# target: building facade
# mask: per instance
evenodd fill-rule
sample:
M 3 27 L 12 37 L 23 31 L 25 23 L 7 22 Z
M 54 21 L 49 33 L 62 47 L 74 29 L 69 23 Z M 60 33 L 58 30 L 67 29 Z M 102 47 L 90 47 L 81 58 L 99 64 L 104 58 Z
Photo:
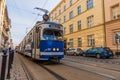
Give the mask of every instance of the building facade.
M 6 1 L 5 0 L 1 0 L 0 3 L 0 49 L 3 48 L 5 43 L 4 43 L 7 39 L 8 44 L 10 40 L 10 38 L 9 40 L 11 33 L 10 35 L 11 22 L 8 16 L 7 6 L 6 5 Z
M 117 42 L 118 44 L 118 49 L 120 53 L 120 0 L 105 0 L 105 14 L 106 28 L 106 38 L 107 46 L 110 47 L 115 53 L 117 50 Z M 118 35 L 117 39 L 116 36 L 115 38 L 116 34 L 118 34 Z
M 61 23 L 64 27 L 64 36 L 65 42 L 67 46 L 67 48 L 73 47 L 77 47 L 81 48 L 85 50 L 91 47 L 99 47 L 104 46 L 106 45 L 105 38 L 105 34 L 104 29 L 105 31 L 104 21 L 103 4 L 103 0 L 63 0 L 51 11 L 50 16 L 52 21 L 55 21 Z
M 3 22 L 4 15 L 5 9 L 5 0 L 0 0 L 0 49 L 2 47 L 3 39 L 2 38 L 2 34 Z

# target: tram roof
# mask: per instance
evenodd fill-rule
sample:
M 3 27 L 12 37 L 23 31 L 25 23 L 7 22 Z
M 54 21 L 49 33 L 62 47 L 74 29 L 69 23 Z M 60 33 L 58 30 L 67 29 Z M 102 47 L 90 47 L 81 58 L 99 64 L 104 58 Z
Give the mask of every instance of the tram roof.
M 57 22 L 45 21 L 37 21 L 36 24 L 42 23 L 45 24 L 61 24 Z

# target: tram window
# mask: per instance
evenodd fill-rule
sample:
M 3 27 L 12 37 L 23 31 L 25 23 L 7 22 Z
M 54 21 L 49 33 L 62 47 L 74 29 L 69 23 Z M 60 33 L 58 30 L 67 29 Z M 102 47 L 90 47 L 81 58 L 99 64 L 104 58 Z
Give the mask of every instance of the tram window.
M 45 33 L 43 34 L 48 35 L 53 35 L 53 32 L 49 30 L 47 30 L 43 32 Z
M 59 31 L 54 31 L 55 36 L 62 36 L 61 32 L 60 31 L 58 32 Z
M 43 33 L 43 37 L 47 40 L 54 40 L 54 36 L 53 31 L 49 30 L 45 30 Z
M 54 34 L 57 40 L 61 40 L 62 38 L 62 32 L 60 31 L 54 31 Z
M 44 30 L 43 35 L 43 37 L 47 40 L 61 40 L 62 38 L 62 31 L 49 30 Z

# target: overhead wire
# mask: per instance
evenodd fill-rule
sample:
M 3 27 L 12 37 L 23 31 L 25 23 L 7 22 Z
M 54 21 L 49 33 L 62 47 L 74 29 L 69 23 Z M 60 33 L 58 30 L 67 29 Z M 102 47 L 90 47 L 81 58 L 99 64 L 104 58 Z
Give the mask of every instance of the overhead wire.
M 28 10 L 27 9 L 17 8 L 9 5 L 9 9 L 11 7 L 12 8 L 16 8 L 14 9 L 20 10 L 27 13 L 40 16 L 43 16 L 43 14 L 39 14 Z
M 43 8 L 44 8 L 48 0 L 46 0 L 42 7 Z
M 35 14 L 37 14 L 37 16 L 33 22 L 32 24 L 32 26 L 37 19 L 38 19 L 38 16 L 44 16 L 40 14 L 42 13 L 37 13 L 39 14 L 35 13 L 32 13 Z M 43 9 L 46 4 L 48 0 L 46 0 L 42 7 Z
M 31 25 L 32 27 L 34 23 L 38 18 L 38 16 L 43 16 L 40 14 L 38 14 L 28 10 L 19 8 L 15 0 L 14 1 L 16 7 L 10 6 L 11 7 L 16 9 L 19 10 L 19 11 L 22 15 L 21 11 L 22 11 L 32 14 L 37 14 L 37 16 L 33 21 Z M 17 24 L 21 25 L 25 25 L 26 24 L 22 24 L 16 23 Z M 26 27 L 29 28 L 31 27 Z M 15 21 L 14 23 L 15 25 Z M 45 3 L 44 4 L 45 6 Z
M 19 23 L 12 21 L 13 24 L 22 25 L 26 26 L 30 26 L 30 25 Z
M 37 17 L 35 19 L 32 24 L 33 26 L 34 22 L 38 19 L 38 16 L 44 16 L 40 14 L 42 13 L 37 13 L 39 14 L 35 13 L 32 13 L 35 14 L 37 14 Z M 43 5 L 42 7 L 43 9 L 46 4 L 48 0 L 46 0 Z
M 33 14 L 37 14 L 37 16 L 32 23 L 31 26 L 33 26 L 33 25 L 38 18 L 40 16 L 44 16 L 40 14 L 42 13 L 37 13 L 39 14 L 35 13 L 31 13 Z M 46 5 L 47 1 L 48 0 L 46 0 L 42 7 L 43 9 L 45 5 Z M 27 30 L 31 27 L 27 27 L 26 29 L 26 33 L 27 35 Z
M 39 14 L 36 13 L 32 13 L 35 14 L 37 14 L 37 16 L 34 20 L 32 24 L 30 25 L 33 26 L 33 25 L 38 18 L 40 16 L 44 16 L 40 14 L 42 13 L 37 13 Z M 46 0 L 43 5 L 42 7 L 43 9 L 46 4 L 48 0 Z M 26 35 L 27 33 L 28 28 L 29 28 L 31 27 L 27 27 L 26 30 Z
M 15 0 L 13 1 L 15 4 L 16 8 L 20 9 L 17 4 Z M 19 12 L 22 14 L 21 9 Z
M 22 12 L 21 11 L 23 11 L 31 14 L 36 14 L 37 16 L 33 21 L 32 23 L 31 26 L 30 25 L 27 25 L 27 26 L 30 26 L 30 27 L 27 27 L 27 29 L 30 28 L 30 27 L 33 26 L 34 23 L 38 19 L 39 16 L 44 16 L 43 15 L 39 13 L 38 14 L 31 11 L 25 9 L 21 9 L 21 8 L 20 9 L 15 0 L 14 1 L 16 7 L 13 6 L 10 6 L 11 8 L 14 8 L 20 11 L 19 11 L 22 14 Z M 46 5 L 48 0 L 47 0 L 44 2 L 43 6 L 41 7 L 44 8 L 44 6 Z M 25 25 L 26 26 L 26 24 L 16 23 L 16 22 L 13 22 L 14 24 L 18 24 L 18 25 Z
M 10 7 L 15 9 L 20 10 L 27 13 L 31 14 L 35 12 L 30 11 L 26 9 L 19 8 L 13 7 L 15 6 L 8 5 L 9 7 L 10 9 Z

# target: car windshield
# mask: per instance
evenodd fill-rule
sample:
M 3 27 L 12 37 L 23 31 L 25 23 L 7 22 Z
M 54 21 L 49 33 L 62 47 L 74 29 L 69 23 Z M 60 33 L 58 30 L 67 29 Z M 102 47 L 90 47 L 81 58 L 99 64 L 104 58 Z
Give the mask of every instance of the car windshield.
M 110 50 L 110 48 L 106 47 L 98 47 L 95 49 L 100 50 Z
M 103 48 L 106 50 L 110 50 L 111 49 L 107 47 Z

